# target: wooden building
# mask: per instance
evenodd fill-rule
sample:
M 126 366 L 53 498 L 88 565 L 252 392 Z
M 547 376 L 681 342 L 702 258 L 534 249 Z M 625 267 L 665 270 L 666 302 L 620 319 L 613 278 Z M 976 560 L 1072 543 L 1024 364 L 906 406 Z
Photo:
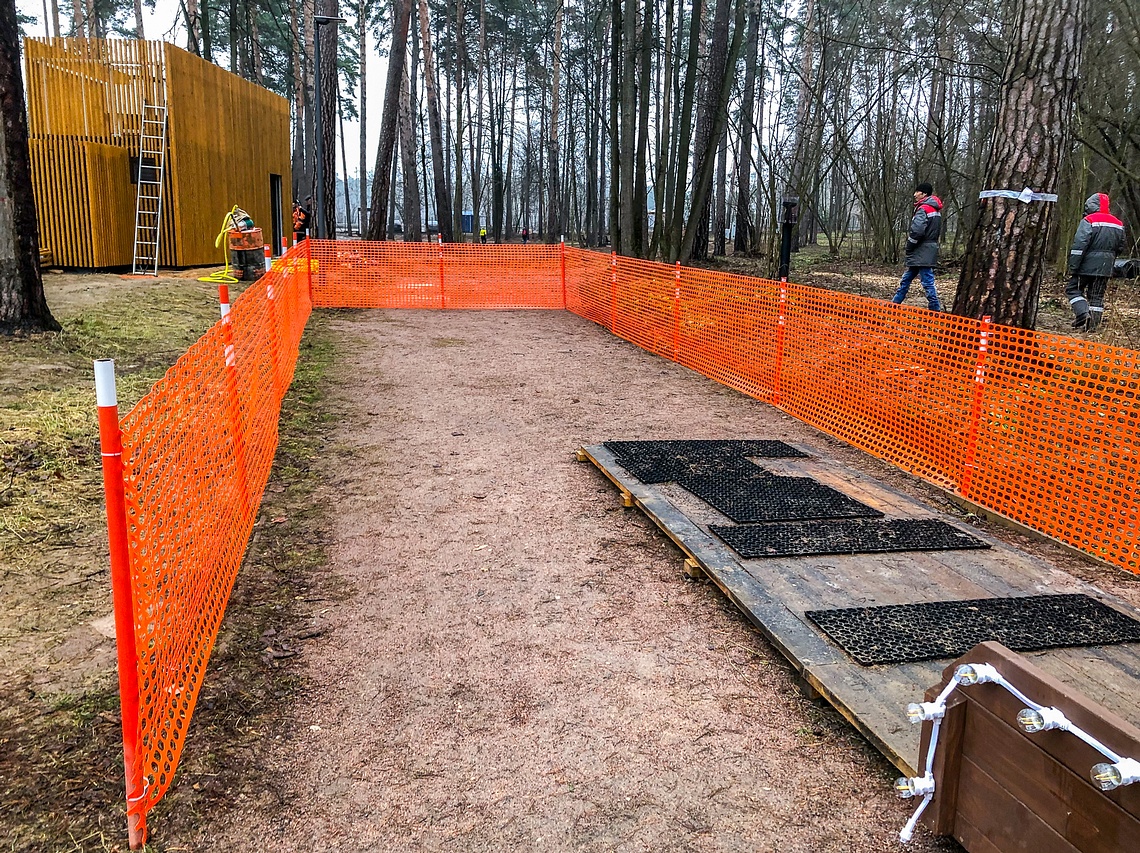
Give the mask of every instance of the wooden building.
M 288 100 L 172 45 L 158 41 L 60 38 L 24 40 L 25 70 L 32 172 L 43 247 L 51 252 L 57 265 L 75 267 L 131 266 L 135 248 L 143 116 L 165 113 L 164 140 L 151 143 L 166 152 L 160 160 L 143 156 L 143 183 L 156 176 L 161 190 L 161 221 L 158 238 L 158 265 L 179 267 L 220 263 L 223 253 L 213 245 L 224 215 L 235 203 L 249 212 L 277 252 L 291 225 L 290 120 Z

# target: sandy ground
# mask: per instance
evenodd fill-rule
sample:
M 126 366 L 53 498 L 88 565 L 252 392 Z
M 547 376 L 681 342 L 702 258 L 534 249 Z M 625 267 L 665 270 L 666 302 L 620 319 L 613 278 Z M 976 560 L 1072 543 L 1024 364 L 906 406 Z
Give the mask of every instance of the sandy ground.
M 643 351 L 568 313 L 452 312 L 377 312 L 341 313 L 332 322 L 342 360 L 333 399 L 340 418 L 325 497 L 334 506 L 331 570 L 354 591 L 344 602 L 330 602 L 318 615 L 320 634 L 304 654 L 308 688 L 292 711 L 292 729 L 271 737 L 257 758 L 274 784 L 247 792 L 197 838 L 163 838 L 168 850 L 189 847 L 276 850 L 685 850 L 877 851 L 890 849 L 912 806 L 893 797 L 891 767 L 833 712 L 800 696 L 789 667 L 712 585 L 682 579 L 680 554 L 637 510 L 622 510 L 614 488 L 591 466 L 573 461 L 576 447 L 612 438 L 771 437 L 834 446 L 790 417 Z M 955 849 L 921 835 L 911 850 Z

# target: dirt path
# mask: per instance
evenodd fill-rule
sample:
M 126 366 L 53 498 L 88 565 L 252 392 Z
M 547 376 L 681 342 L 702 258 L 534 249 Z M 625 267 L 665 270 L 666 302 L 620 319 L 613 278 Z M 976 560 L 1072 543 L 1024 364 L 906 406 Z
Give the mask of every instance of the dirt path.
M 800 697 L 787 665 L 712 586 L 682 579 L 679 553 L 637 511 L 621 509 L 615 491 L 592 467 L 573 461 L 577 446 L 613 438 L 758 436 L 822 443 L 821 437 L 778 412 L 616 339 L 599 328 L 565 313 L 360 312 L 334 319 L 342 359 L 335 396 L 341 415 L 325 496 L 334 508 L 331 571 L 354 591 L 343 601 L 318 605 L 321 635 L 304 649 L 308 690 L 297 703 L 292 730 L 270 737 L 255 757 L 275 783 L 245 797 L 198 839 L 164 839 L 169 849 L 209 839 L 207 846 L 280 850 L 886 850 L 910 810 L 891 794 L 892 769 L 835 714 Z M 951 849 L 921 837 L 912 850 Z

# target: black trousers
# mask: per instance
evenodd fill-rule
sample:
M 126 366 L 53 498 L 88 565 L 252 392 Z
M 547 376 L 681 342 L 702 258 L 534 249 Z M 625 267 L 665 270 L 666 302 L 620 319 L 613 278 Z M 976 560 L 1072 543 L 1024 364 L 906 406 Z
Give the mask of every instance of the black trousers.
M 1065 291 L 1077 320 L 1085 319 L 1085 328 L 1089 331 L 1097 330 L 1103 319 L 1104 305 L 1104 298 L 1109 278 L 1101 276 L 1090 276 L 1075 274 L 1070 278 Z

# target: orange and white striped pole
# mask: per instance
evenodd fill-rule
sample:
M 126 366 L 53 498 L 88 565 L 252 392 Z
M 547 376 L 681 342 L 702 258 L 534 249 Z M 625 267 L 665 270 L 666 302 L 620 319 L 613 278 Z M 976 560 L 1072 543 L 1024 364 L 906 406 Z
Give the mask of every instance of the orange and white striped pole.
M 268 272 L 272 270 L 272 251 L 269 244 L 264 244 L 265 271 Z
M 230 312 L 230 298 L 227 284 L 221 283 L 218 288 L 219 297 L 220 317 L 225 318 Z
M 129 843 L 131 850 L 140 849 L 146 840 L 145 787 L 143 783 L 138 751 L 139 727 L 139 696 L 134 604 L 130 571 L 120 425 L 118 415 L 114 360 L 100 359 L 94 362 L 95 383 L 109 543 L 123 743 Z
M 281 254 L 284 255 L 288 252 L 288 242 L 286 237 L 282 237 L 281 242 Z

